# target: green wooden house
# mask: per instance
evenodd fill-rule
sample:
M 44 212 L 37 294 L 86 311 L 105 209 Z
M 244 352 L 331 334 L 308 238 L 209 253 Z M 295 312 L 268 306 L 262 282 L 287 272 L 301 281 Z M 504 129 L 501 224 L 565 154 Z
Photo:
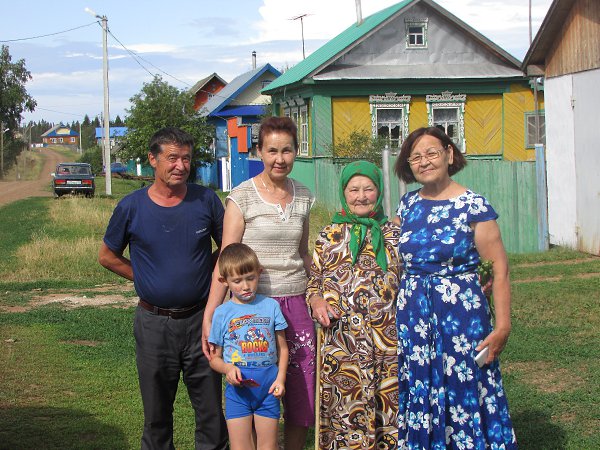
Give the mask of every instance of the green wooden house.
M 336 157 L 354 157 L 358 155 L 340 152 L 340 144 L 356 133 L 384 140 L 392 152 L 397 151 L 408 134 L 421 126 L 438 126 L 446 131 L 470 160 L 476 160 L 462 173 L 459 181 L 487 196 L 504 216 L 501 228 L 510 251 L 532 251 L 537 249 L 537 227 L 535 181 L 535 123 L 543 124 L 543 96 L 535 109 L 533 89 L 518 60 L 477 31 L 431 0 L 405 0 L 356 22 L 268 85 L 261 93 L 271 95 L 275 114 L 293 117 L 299 128 L 299 153 L 292 175 L 310 188 L 320 202 L 331 208 L 337 205 L 337 182 L 341 163 Z M 389 211 L 394 207 L 402 190 L 392 173 Z
M 354 130 L 388 138 L 391 149 L 399 148 L 404 137 L 413 130 L 422 126 L 433 125 L 444 128 L 467 155 L 519 161 L 534 159 L 533 125 L 534 103 L 533 91 L 521 68 L 518 60 L 471 27 L 431 0 L 404 0 L 354 24 L 279 77 L 261 92 L 271 95 L 276 113 L 293 117 L 298 125 L 300 146 L 299 155 L 307 157 L 328 155 L 333 144 L 348 137 Z

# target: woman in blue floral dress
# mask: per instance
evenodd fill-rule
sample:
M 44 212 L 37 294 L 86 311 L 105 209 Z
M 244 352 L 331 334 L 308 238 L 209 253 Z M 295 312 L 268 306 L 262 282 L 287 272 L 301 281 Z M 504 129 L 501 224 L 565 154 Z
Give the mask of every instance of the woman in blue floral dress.
M 418 449 L 513 449 L 517 447 L 497 358 L 506 344 L 510 331 L 510 291 L 507 259 L 496 220 L 497 215 L 486 199 L 453 181 L 450 177 L 463 168 L 467 161 L 451 139 L 440 129 L 434 127 L 417 129 L 405 139 L 395 167 L 397 175 L 406 182 L 420 182 L 424 187 L 402 196 L 395 221 L 401 226 L 400 251 L 404 266 L 397 303 L 397 318 L 399 366 L 399 448 Z M 492 327 L 489 306 L 478 280 L 477 268 L 481 258 L 493 261 L 495 322 Z M 480 369 L 473 358 L 487 346 L 489 353 Z

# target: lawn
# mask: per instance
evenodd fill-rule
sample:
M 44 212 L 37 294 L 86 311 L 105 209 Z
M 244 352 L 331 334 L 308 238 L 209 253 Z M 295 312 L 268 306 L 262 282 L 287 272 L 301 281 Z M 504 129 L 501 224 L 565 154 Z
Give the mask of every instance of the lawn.
M 100 193 L 96 198 L 28 199 L 0 208 L 0 338 L 0 448 L 89 449 L 122 449 L 139 448 L 139 437 L 143 420 L 135 370 L 132 325 L 134 293 L 130 284 L 101 268 L 95 261 L 103 232 L 116 200 Z M 505 386 L 518 439 L 522 449 L 600 449 L 600 332 L 597 321 L 600 316 L 600 258 L 557 248 L 544 254 L 510 255 L 513 296 L 513 332 L 502 360 Z M 193 415 L 182 384 L 175 408 L 175 444 L 178 449 L 193 449 Z M 311 216 L 311 242 L 330 217 L 329 212 L 317 207 Z M 140 183 L 113 179 L 113 192 L 119 198 Z M 103 186 L 103 179 L 99 178 L 97 184 Z

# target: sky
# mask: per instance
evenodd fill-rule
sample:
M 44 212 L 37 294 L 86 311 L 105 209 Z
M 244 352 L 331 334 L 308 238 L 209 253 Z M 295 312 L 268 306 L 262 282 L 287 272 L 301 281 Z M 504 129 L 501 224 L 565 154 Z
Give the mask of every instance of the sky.
M 201 79 L 215 72 L 228 82 L 237 76 L 252 69 L 251 51 L 257 51 L 257 67 L 269 63 L 278 70 L 293 66 L 302 59 L 302 32 L 307 56 L 356 21 L 356 0 L 223 0 L 217 1 L 195 0 L 65 0 L 59 1 L 29 0 L 9 3 L 0 15 L 0 45 L 8 45 L 13 62 L 23 59 L 33 78 L 26 85 L 27 92 L 37 101 L 36 111 L 24 114 L 24 121 L 44 119 L 55 124 L 82 120 L 85 114 L 92 118 L 103 113 L 102 30 L 97 18 L 86 12 L 86 8 L 108 18 L 109 96 L 111 119 L 126 116 L 130 98 L 157 74 L 170 84 L 180 89 L 188 89 Z M 471 26 L 518 59 L 523 60 L 529 46 L 529 0 L 437 0 L 438 4 Z M 533 38 L 553 0 L 531 0 Z M 400 0 L 361 0 L 362 17 L 366 17 Z M 304 14 L 302 21 L 293 18 Z

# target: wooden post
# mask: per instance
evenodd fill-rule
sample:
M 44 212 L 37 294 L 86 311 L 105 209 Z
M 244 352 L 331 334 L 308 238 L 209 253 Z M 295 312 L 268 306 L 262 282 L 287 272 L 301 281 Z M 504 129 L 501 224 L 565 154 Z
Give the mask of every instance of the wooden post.
M 547 181 L 546 174 L 545 153 L 544 144 L 535 144 L 536 166 L 537 205 L 538 215 L 538 251 L 547 251 L 549 248 L 548 211 L 547 206 Z

